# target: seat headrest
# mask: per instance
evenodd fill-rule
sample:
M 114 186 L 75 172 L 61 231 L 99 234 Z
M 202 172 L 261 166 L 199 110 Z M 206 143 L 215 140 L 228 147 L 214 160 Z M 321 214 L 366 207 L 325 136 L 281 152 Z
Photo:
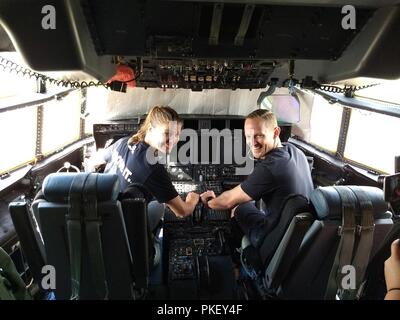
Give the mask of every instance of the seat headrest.
M 373 209 L 375 219 L 389 210 L 388 204 L 384 200 L 383 191 L 379 188 L 367 186 L 336 186 L 334 187 L 330 186 L 328 187 L 320 187 L 314 190 L 311 195 L 310 200 L 315 209 L 317 215 L 319 219 L 323 219 L 327 218 L 332 219 L 340 219 L 342 215 L 342 202 L 339 193 L 335 188 L 349 188 L 351 191 L 351 197 L 354 201 L 356 208 L 356 214 L 360 214 L 360 201 L 365 197 L 371 202 Z
M 48 175 L 43 182 L 42 189 L 45 199 L 50 202 L 57 202 L 64 203 L 68 202 L 70 188 L 74 178 L 78 175 L 86 175 L 89 173 L 53 173 Z M 97 201 L 103 201 L 116 200 L 120 190 L 120 186 L 118 176 L 113 174 L 109 174 L 91 173 L 91 175 L 97 175 Z

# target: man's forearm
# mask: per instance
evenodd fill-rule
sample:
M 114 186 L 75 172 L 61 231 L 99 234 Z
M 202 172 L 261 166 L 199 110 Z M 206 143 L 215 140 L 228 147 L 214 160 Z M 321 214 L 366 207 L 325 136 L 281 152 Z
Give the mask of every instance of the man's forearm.
M 234 206 L 233 205 L 229 199 L 229 198 L 226 192 L 224 192 L 219 196 L 207 202 L 207 204 L 211 209 L 218 210 L 227 210 Z

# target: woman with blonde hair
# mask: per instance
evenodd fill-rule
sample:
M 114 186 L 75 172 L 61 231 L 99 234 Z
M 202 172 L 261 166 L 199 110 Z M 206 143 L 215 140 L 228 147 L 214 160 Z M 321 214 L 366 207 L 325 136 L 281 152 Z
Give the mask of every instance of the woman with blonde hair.
M 185 217 L 192 214 L 199 199 L 199 195 L 192 192 L 188 194 L 185 201 L 179 196 L 171 181 L 167 171 L 162 164 L 154 160 L 158 158 L 153 155 L 167 154 L 170 153 L 173 147 L 178 141 L 182 125 L 182 121 L 176 111 L 167 106 L 155 106 L 149 112 L 144 122 L 136 134 L 130 137 L 122 138 L 105 150 L 103 160 L 107 163 L 105 173 L 113 173 L 117 174 L 121 183 L 121 191 L 124 191 L 130 184 L 134 183 L 142 185 L 157 201 L 153 201 L 149 203 L 148 212 L 148 220 L 151 231 L 154 231 L 163 215 L 164 211 L 164 203 L 168 206 L 175 215 L 179 217 Z

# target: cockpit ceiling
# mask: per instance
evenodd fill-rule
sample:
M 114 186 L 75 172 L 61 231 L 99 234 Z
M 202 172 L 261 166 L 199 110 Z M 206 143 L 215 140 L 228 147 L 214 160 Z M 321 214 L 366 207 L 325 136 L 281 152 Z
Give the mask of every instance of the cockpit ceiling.
M 342 6 L 350 4 L 359 7 L 363 7 L 376 8 L 398 4 L 400 0 L 352 0 L 351 2 L 347 0 L 254 0 L 250 1 L 246 1 L 256 4 L 273 5 L 285 5 L 308 6 Z M 247 2 L 242 0 L 223 0 L 219 2 L 230 3 L 240 3 Z M 197 0 L 196 2 L 214 2 L 216 1 L 210 0 Z M 180 1 L 192 2 L 194 0 L 177 0 Z
M 370 8 L 357 8 L 357 30 L 344 30 L 341 24 L 342 18 L 341 7 L 305 6 L 289 6 L 258 4 L 173 1 L 123 1 L 89 0 L 84 7 L 85 16 L 98 54 L 133 56 L 146 56 L 170 58 L 215 58 L 270 59 L 319 59 L 334 60 L 341 56 L 342 52 L 366 23 L 374 11 Z
M 366 23 L 376 9 L 363 6 L 357 9 L 357 30 L 344 30 L 341 25 L 343 16 L 340 6 L 310 6 L 266 4 L 261 1 L 255 4 L 219 2 L 163 1 L 158 0 L 138 1 L 114 0 L 81 0 L 80 6 L 97 55 L 147 56 L 162 58 L 207 58 L 276 59 L 311 59 L 334 60 L 341 56 L 347 46 Z M 24 14 L 31 14 L 36 11 L 41 12 L 41 2 L 19 1 L 25 4 L 25 8 L 18 9 L 19 4 L 12 1 L 4 0 L 4 15 L 10 14 L 17 15 L 20 22 L 12 22 L 8 31 L 16 33 L 15 41 L 24 36 L 17 34 L 21 28 L 26 34 L 36 31 L 25 26 L 29 26 L 31 17 L 24 18 Z M 48 1 L 45 3 L 56 5 L 59 29 L 69 8 L 58 8 L 62 1 Z M 6 43 L 4 30 L 0 30 L 0 50 L 10 49 L 10 42 Z M 49 37 L 53 45 L 70 40 L 66 32 L 65 37 L 58 39 L 47 34 L 41 34 Z M 81 21 L 75 18 L 75 28 L 82 28 Z M 0 15 L 0 19 L 7 23 L 10 17 Z M 27 6 L 33 9 L 24 12 Z M 32 35 L 31 42 L 36 38 Z
M 356 29 L 344 29 L 342 25 L 344 0 L 298 0 L 258 0 L 250 1 L 230 0 L 217 2 L 211 1 L 127 0 L 83 0 L 75 1 L 53 0 L 0 0 L 0 51 L 18 50 L 31 68 L 39 72 L 54 71 L 82 71 L 90 77 L 106 81 L 115 74 L 117 61 L 128 63 L 134 70 L 137 77 L 136 86 L 150 88 L 183 88 L 195 90 L 212 89 L 250 89 L 264 88 L 272 78 L 278 78 L 281 85 L 288 77 L 288 60 L 295 60 L 294 76 L 300 80 L 309 75 L 321 83 L 346 80 L 361 77 L 396 79 L 400 77 L 400 66 L 398 62 L 400 47 L 398 40 L 400 24 L 400 6 L 395 6 L 400 0 L 386 0 L 382 1 L 362 0 L 351 1 L 356 10 Z M 42 9 L 47 4 L 55 7 L 58 26 L 53 30 L 45 30 L 41 27 Z

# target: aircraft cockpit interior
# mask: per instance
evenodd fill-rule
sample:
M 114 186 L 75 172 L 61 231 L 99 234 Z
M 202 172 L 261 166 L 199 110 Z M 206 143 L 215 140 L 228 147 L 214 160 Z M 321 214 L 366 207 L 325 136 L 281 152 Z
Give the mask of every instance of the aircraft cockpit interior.
M 116 300 L 384 300 L 400 291 L 388 281 L 393 253 L 400 235 L 400 149 L 398 141 L 400 124 L 400 41 L 400 0 L 341 0 L 255 0 L 251 1 L 229 0 L 75 0 L 0 0 L 0 205 L 0 299 L 67 300 Z M 249 214 L 245 223 L 255 223 L 246 230 L 238 208 L 243 204 L 250 204 L 267 218 L 276 209 L 275 221 L 258 220 Z M 179 127 L 175 138 L 170 134 L 177 128 L 170 126 L 162 141 L 156 133 L 164 128 L 151 116 L 156 108 L 168 113 L 168 121 Z M 158 202 L 163 214 L 153 225 L 150 212 L 161 197 L 153 190 L 172 190 L 177 197 Z M 131 169 L 129 159 L 146 145 L 146 159 Z M 279 151 L 288 148 L 283 161 L 295 161 L 295 168 L 275 164 Z M 269 121 L 257 134 L 258 123 Z M 292 190 L 307 190 L 304 194 Z

